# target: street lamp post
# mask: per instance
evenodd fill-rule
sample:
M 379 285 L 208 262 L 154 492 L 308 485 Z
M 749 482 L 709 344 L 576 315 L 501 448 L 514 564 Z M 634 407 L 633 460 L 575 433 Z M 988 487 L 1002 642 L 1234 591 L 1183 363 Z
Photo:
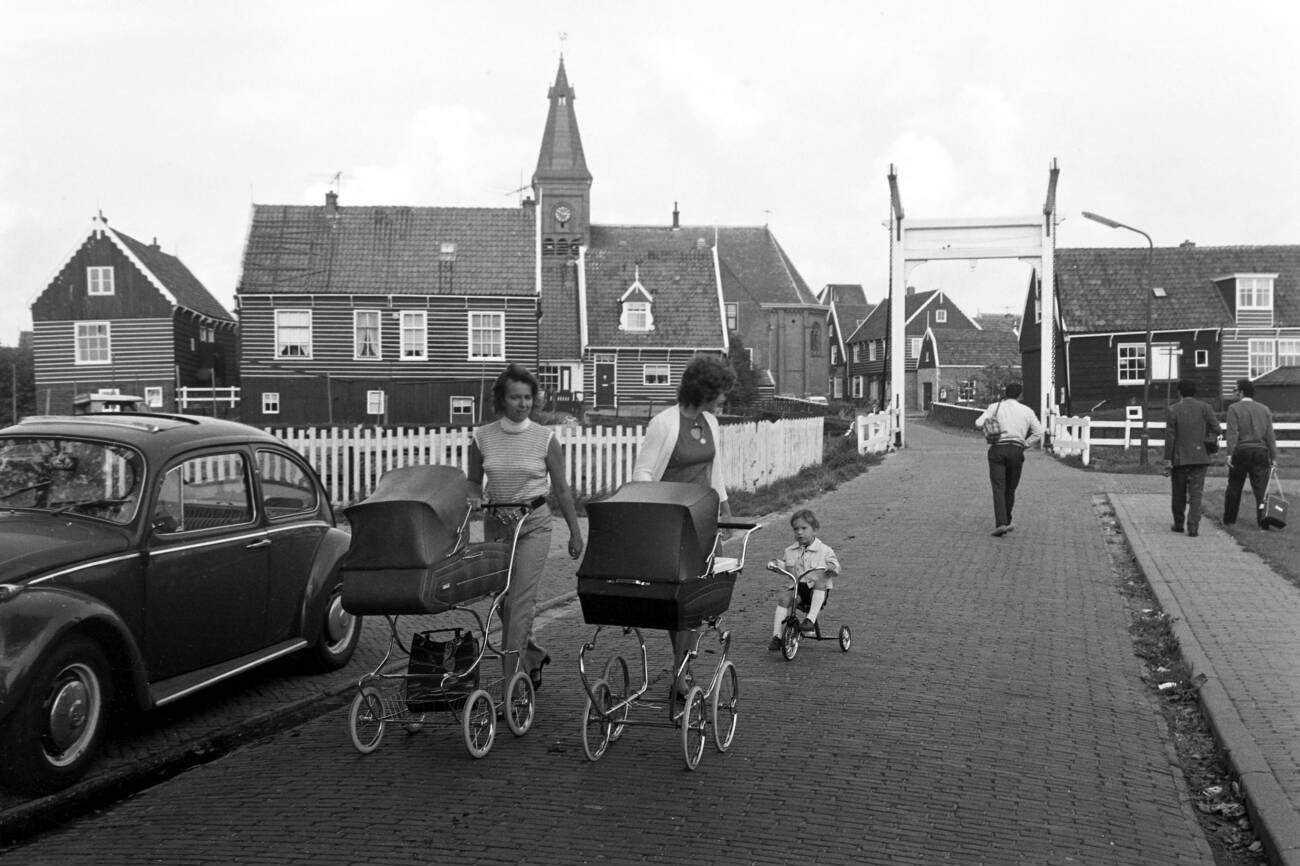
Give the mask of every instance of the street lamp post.
M 1125 229 L 1142 235 L 1147 240 L 1148 250 L 1144 279 L 1142 285 L 1145 296 L 1145 342 L 1143 408 L 1139 461 L 1142 466 L 1148 465 L 1149 424 L 1149 394 L 1152 377 L 1152 291 L 1150 284 L 1154 246 L 1151 237 L 1144 231 L 1097 214 L 1085 211 L 1081 214 L 1086 218 L 1112 228 Z

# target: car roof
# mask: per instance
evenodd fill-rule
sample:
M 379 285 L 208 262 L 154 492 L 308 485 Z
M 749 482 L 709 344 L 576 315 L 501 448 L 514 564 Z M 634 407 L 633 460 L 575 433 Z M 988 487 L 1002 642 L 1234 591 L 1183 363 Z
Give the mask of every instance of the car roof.
M 237 422 L 204 416 L 151 413 L 108 412 L 77 415 L 31 416 L 1 430 L 0 436 L 77 436 L 113 440 L 147 451 L 170 451 L 180 447 L 188 448 L 205 445 L 228 444 L 234 442 L 281 443 L 276 437 L 255 427 Z

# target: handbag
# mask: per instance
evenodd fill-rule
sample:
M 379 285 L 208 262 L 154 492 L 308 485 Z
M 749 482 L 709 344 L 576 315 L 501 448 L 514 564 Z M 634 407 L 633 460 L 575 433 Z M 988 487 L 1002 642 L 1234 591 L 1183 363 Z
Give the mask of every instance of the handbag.
M 1214 438 L 1212 439 L 1205 439 L 1204 444 L 1205 452 L 1208 454 L 1216 454 L 1219 449 L 1218 438 Z
M 1268 493 L 1265 497 L 1262 513 L 1260 517 L 1260 524 L 1268 528 L 1284 528 L 1287 524 L 1287 516 L 1288 504 L 1282 492 L 1275 468 L 1270 471 L 1270 483 L 1277 488 L 1277 493 Z
M 999 421 L 997 420 L 996 413 L 1001 404 L 1002 400 L 1000 399 L 992 414 L 984 423 L 982 428 L 986 441 L 990 444 L 996 444 L 1000 439 L 1003 431 Z
M 479 670 L 475 663 L 478 658 L 478 640 L 472 632 L 455 629 L 450 640 L 438 640 L 433 637 L 436 631 L 418 632 L 412 635 L 411 648 L 405 680 L 407 709 L 412 712 L 425 712 L 435 710 L 456 710 L 479 685 Z M 459 678 L 444 682 L 445 674 L 460 674 Z

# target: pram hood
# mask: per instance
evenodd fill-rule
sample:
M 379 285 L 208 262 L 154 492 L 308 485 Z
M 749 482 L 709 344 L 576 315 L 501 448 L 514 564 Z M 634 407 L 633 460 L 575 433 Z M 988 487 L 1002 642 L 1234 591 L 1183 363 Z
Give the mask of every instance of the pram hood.
M 363 569 L 425 568 L 432 565 L 452 552 L 461 540 L 459 534 L 469 507 L 470 485 L 463 471 L 452 466 L 435 465 L 406 467 L 390 470 L 381 477 L 374 492 L 367 499 L 343 510 L 352 529 L 351 544 L 342 564 L 343 569 Z
M 716 536 L 719 504 L 718 493 L 707 485 L 672 482 L 628 482 L 606 499 L 586 504 L 589 521 L 589 537 L 585 555 L 578 571 L 578 577 L 629 578 L 655 582 L 678 582 L 703 575 Z

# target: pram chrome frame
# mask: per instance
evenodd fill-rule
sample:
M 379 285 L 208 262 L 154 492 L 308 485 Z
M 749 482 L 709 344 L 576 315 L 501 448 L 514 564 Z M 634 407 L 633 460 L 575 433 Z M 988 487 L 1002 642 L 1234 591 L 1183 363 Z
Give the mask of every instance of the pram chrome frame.
M 500 713 L 492 690 L 506 682 L 504 675 L 486 682 L 481 679 L 466 697 L 455 687 L 479 673 L 485 656 L 501 660 L 518 656 L 518 651 L 505 649 L 491 642 L 491 627 L 512 582 L 520 532 L 533 507 L 530 503 L 477 503 L 471 499 L 457 533 L 458 541 L 447 557 L 462 554 L 469 542 L 468 526 L 477 504 L 486 521 L 489 512 L 504 509 L 518 509 L 521 515 L 515 520 L 505 583 L 501 591 L 452 605 L 429 616 L 458 613 L 472 617 L 478 629 L 444 628 L 423 630 L 427 634 L 453 633 L 458 638 L 462 630 L 482 635 L 475 658 L 467 668 L 444 673 L 438 686 L 421 691 L 423 700 L 445 700 L 447 713 L 459 714 L 466 749 L 473 758 L 485 758 L 494 743 L 499 714 L 515 736 L 523 736 L 531 727 L 535 714 L 535 690 L 527 672 L 518 669 L 509 679 Z M 436 710 L 409 710 L 407 688 L 411 678 L 404 659 L 394 659 L 395 649 L 408 660 L 412 650 L 402 641 L 398 627 L 398 614 L 383 614 L 390 631 L 387 649 L 373 670 L 360 677 L 349 714 L 349 732 L 355 749 L 366 755 L 377 749 L 388 724 L 402 725 L 409 733 L 419 731 Z M 468 605 L 491 599 L 485 616 Z
M 582 721 L 582 742 L 587 759 L 597 762 L 629 726 L 679 728 L 686 768 L 693 770 L 699 765 L 710 730 L 717 751 L 726 752 L 733 742 L 738 719 L 739 687 L 735 665 L 728 657 L 731 644 L 731 631 L 718 629 L 721 613 L 706 618 L 696 630 L 694 645 L 688 649 L 669 679 L 667 705 L 644 703 L 651 716 L 633 717 L 632 708 L 640 706 L 650 687 L 648 655 L 641 627 L 597 624 L 591 638 L 579 649 L 578 668 L 586 698 Z M 588 675 L 587 654 L 596 649 L 599 634 L 606 629 L 619 629 L 624 636 L 634 635 L 640 655 L 640 683 L 633 692 L 627 659 L 615 653 L 604 664 L 602 676 L 594 680 Z M 742 530 L 739 559 L 729 560 L 718 555 L 723 540 L 720 533 L 716 535 L 703 572 L 692 580 L 710 579 L 716 573 L 741 573 L 750 536 L 762 526 L 749 521 L 719 520 L 718 530 Z M 684 696 L 679 697 L 676 684 L 692 668 L 692 661 L 700 656 L 700 645 L 706 633 L 715 634 L 722 651 L 705 687 L 693 682 Z M 665 718 L 652 717 L 663 711 Z

